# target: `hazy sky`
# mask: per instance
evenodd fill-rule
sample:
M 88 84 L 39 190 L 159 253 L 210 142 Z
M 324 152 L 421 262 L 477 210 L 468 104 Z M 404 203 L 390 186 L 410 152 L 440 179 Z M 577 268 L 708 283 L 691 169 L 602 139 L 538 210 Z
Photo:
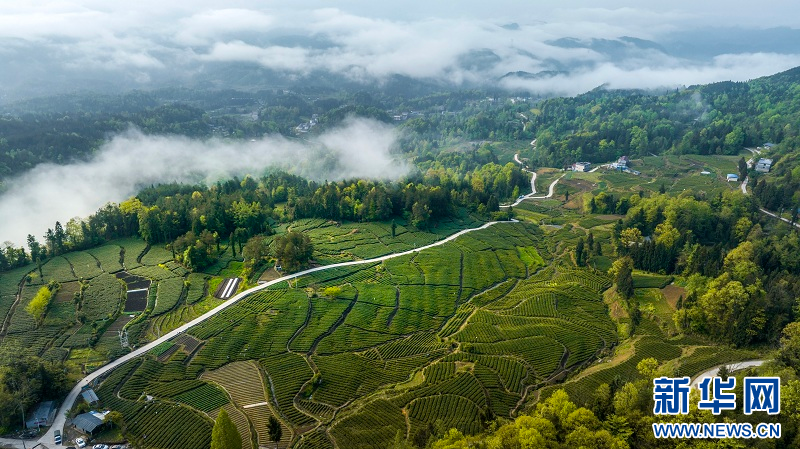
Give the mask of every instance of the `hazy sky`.
M 124 80 L 136 87 L 150 87 L 155 80 L 201 75 L 218 64 L 247 63 L 299 76 L 318 70 L 334 72 L 356 80 L 380 80 L 394 74 L 454 83 L 495 82 L 508 72 L 570 71 L 546 81 L 506 80 L 499 84 L 575 95 L 604 83 L 614 87 L 661 87 L 731 79 L 744 80 L 777 72 L 800 64 L 800 51 L 768 48 L 723 49 L 702 61 L 687 61 L 684 56 L 641 48 L 611 55 L 594 49 L 551 46 L 553 40 L 566 37 L 581 39 L 612 39 L 629 36 L 661 42 L 667 39 L 679 39 L 686 30 L 703 30 L 724 27 L 768 28 L 773 27 L 800 27 L 800 8 L 798 2 L 767 0 L 756 2 L 710 0 L 704 1 L 637 2 L 572 0 L 528 2 L 507 0 L 409 1 L 400 2 L 299 0 L 295 1 L 154 1 L 120 2 L 103 0 L 2 2 L 0 15 L 0 94 L 7 96 L 34 83 L 40 87 L 58 77 L 67 88 L 73 78 L 89 85 L 96 79 Z M 477 65 L 465 57 L 480 51 L 495 55 Z M 510 23 L 519 24 L 517 29 L 500 28 Z M 279 40 L 279 36 L 293 36 L 292 40 Z

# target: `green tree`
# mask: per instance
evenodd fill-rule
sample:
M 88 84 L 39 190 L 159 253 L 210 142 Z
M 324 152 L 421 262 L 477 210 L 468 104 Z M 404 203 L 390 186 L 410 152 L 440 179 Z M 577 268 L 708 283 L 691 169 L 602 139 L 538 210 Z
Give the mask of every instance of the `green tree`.
M 270 249 L 265 237 L 261 236 L 256 236 L 249 239 L 242 250 L 242 255 L 246 263 L 255 266 L 267 259 L 270 255 Z
M 224 408 L 220 410 L 220 412 L 216 419 L 212 432 L 211 449 L 242 449 L 242 440 L 241 436 L 230 418 Z
M 795 367 L 800 367 L 800 322 L 795 322 L 788 324 L 783 330 L 780 342 L 779 360 L 788 366 Z
M 270 440 L 276 444 L 276 448 L 278 447 L 278 443 L 282 437 L 282 428 L 280 423 L 274 416 L 270 416 L 268 424 L 268 431 Z
M 430 223 L 431 216 L 432 212 L 430 207 L 426 204 L 418 202 L 415 202 L 412 207 L 411 222 L 412 225 L 419 229 L 427 229 Z
M 577 266 L 581 266 L 585 265 L 585 243 L 583 237 L 580 237 L 578 240 L 575 251 L 575 258 Z
M 747 164 L 744 157 L 743 158 L 742 156 L 738 162 L 738 169 L 741 181 L 742 180 L 747 176 L 748 170 Z
M 281 262 L 285 270 L 292 271 L 296 271 L 305 266 L 310 259 L 313 253 L 313 246 L 309 237 L 301 232 L 291 231 L 284 235 L 276 237 L 274 241 L 275 251 L 275 255 Z
M 111 411 L 104 417 L 104 422 L 108 423 L 112 423 L 112 426 L 116 425 L 119 428 L 124 432 L 125 430 L 125 421 L 123 416 L 120 412 L 116 411 Z
M 632 275 L 633 265 L 633 260 L 628 256 L 616 260 L 609 271 L 614 277 L 617 288 L 617 292 L 626 300 L 633 297 L 634 291 Z
M 42 286 L 34 297 L 25 308 L 26 312 L 31 315 L 38 324 L 41 324 L 52 296 L 52 291 L 46 286 Z
M 631 130 L 631 134 L 630 149 L 636 154 L 643 155 L 648 152 L 649 140 L 647 131 L 635 125 Z

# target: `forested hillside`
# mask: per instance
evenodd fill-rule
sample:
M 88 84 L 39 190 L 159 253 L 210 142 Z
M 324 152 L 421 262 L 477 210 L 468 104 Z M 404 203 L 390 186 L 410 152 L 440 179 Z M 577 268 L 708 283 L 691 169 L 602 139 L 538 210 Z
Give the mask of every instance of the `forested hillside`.
M 800 69 L 744 83 L 720 83 L 661 93 L 597 90 L 576 97 L 543 99 L 478 90 L 424 95 L 343 90 L 335 92 L 197 92 L 169 90 L 109 97 L 67 97 L 26 102 L 0 119 L 0 174 L 6 187 L 22 179 L 11 176 L 41 164 L 91 158 L 114 133 L 133 125 L 145 132 L 245 143 L 273 132 L 301 142 L 337 128 L 352 114 L 394 124 L 398 146 L 390 151 L 392 160 L 412 167 L 397 179 L 312 180 L 270 167 L 208 183 L 146 185 L 131 198 L 104 206 L 92 215 L 56 222 L 43 236 L 29 235 L 25 246 L 7 244 L 0 248 L 0 365 L 0 429 L 12 430 L 40 399 L 60 399 L 71 382 L 150 342 L 155 348 L 103 375 L 96 389 L 104 407 L 121 413 L 120 436 L 140 448 L 181 448 L 184 441 L 207 448 L 214 421 L 226 411 L 248 449 L 270 444 L 269 419 L 279 421 L 278 448 L 459 447 L 737 447 L 737 443 L 681 444 L 652 439 L 652 377 L 694 375 L 724 363 L 758 358 L 765 363 L 756 374 L 780 376 L 787 396 L 782 415 L 763 419 L 783 424 L 784 440 L 761 442 L 759 447 L 790 448 L 798 434 L 798 343 L 800 162 Z M 235 293 L 260 284 L 267 285 L 173 339 L 163 335 L 231 300 Z M 751 419 L 734 411 L 720 417 L 694 410 L 691 417 L 700 423 Z M 595 162 L 593 172 L 562 169 L 577 161 Z M 774 160 L 769 173 L 753 169 L 761 156 Z M 450 241 L 441 241 L 460 230 L 469 231 Z M 324 267 L 339 262 L 356 262 L 354 266 Z

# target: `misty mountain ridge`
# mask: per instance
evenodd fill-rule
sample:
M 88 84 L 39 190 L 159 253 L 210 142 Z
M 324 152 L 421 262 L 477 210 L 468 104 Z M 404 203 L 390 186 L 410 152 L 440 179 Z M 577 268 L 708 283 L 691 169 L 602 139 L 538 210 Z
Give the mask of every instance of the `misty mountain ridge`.
M 127 48 L 108 54 L 104 48 L 87 54 L 76 38 L 66 37 L 31 40 L 0 36 L 4 51 L 0 81 L 0 103 L 83 90 L 110 94 L 136 89 L 145 90 L 173 87 L 196 89 L 235 89 L 239 90 L 282 89 L 325 92 L 330 90 L 394 86 L 395 93 L 408 88 L 416 94 L 431 90 L 498 87 L 513 91 L 526 90 L 536 95 L 575 95 L 606 84 L 613 88 L 639 88 L 700 84 L 731 79 L 740 81 L 774 73 L 800 64 L 800 30 L 788 28 L 752 29 L 730 28 L 703 28 L 674 31 L 659 37 L 645 38 L 633 36 L 580 38 L 570 35 L 538 41 L 532 38 L 544 24 L 507 23 L 478 29 L 486 36 L 455 44 L 435 35 L 429 43 L 427 36 L 411 31 L 399 36 L 378 34 L 375 42 L 364 41 L 359 35 L 339 36 L 330 31 L 313 32 L 301 29 L 236 30 L 220 32 L 216 39 L 198 39 L 189 45 L 162 36 L 139 48 Z

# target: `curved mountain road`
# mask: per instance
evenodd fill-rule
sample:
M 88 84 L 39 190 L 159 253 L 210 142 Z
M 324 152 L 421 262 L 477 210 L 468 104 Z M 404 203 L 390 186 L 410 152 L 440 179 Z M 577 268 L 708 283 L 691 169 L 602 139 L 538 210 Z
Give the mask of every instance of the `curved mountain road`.
M 767 360 L 751 360 L 749 361 L 745 361 L 726 364 L 726 365 L 730 373 L 752 367 L 757 367 L 763 365 Z M 714 367 L 699 374 L 692 379 L 690 386 L 693 388 L 697 388 L 704 379 L 717 376 L 718 371 L 722 365 Z
M 763 208 L 759 207 L 759 211 L 764 214 L 783 221 L 800 229 L 800 223 L 792 223 L 792 221 L 786 218 L 780 216 Z M 743 194 L 747 195 L 748 193 L 747 189 L 746 189 L 749 179 L 747 176 L 741 184 L 741 190 Z
M 202 323 L 257 291 L 263 290 L 280 282 L 296 278 L 320 271 L 341 267 L 369 264 L 416 253 L 431 248 L 442 245 L 468 233 L 484 229 L 499 223 L 517 222 L 513 220 L 508 222 L 501 222 L 495 221 L 486 223 L 480 227 L 462 230 L 434 243 L 422 247 L 369 259 L 344 262 L 313 268 L 285 276 L 251 288 L 238 294 L 214 309 L 164 335 L 150 343 L 137 349 L 126 355 L 99 368 L 79 381 L 71 390 L 57 412 L 53 425 L 37 442 L 43 445 L 48 446 L 53 446 L 53 436 L 55 430 L 63 431 L 66 420 L 66 414 L 72 407 L 79 395 L 82 388 L 91 382 L 128 361 L 143 355 L 157 346 L 185 332 L 195 326 Z M 550 192 L 551 196 L 555 182 L 551 185 Z
M 524 163 L 519 158 L 517 152 L 514 156 L 514 160 L 523 167 L 522 170 L 532 174 L 531 184 L 532 192 L 529 194 L 521 196 L 514 202 L 508 205 L 500 205 L 499 208 L 507 208 L 516 206 L 527 199 L 544 199 L 551 198 L 554 193 L 554 188 L 557 183 L 564 175 L 554 180 L 549 186 L 547 195 L 542 195 L 536 196 L 537 191 L 536 190 L 535 183 L 537 176 L 536 172 L 524 168 Z

